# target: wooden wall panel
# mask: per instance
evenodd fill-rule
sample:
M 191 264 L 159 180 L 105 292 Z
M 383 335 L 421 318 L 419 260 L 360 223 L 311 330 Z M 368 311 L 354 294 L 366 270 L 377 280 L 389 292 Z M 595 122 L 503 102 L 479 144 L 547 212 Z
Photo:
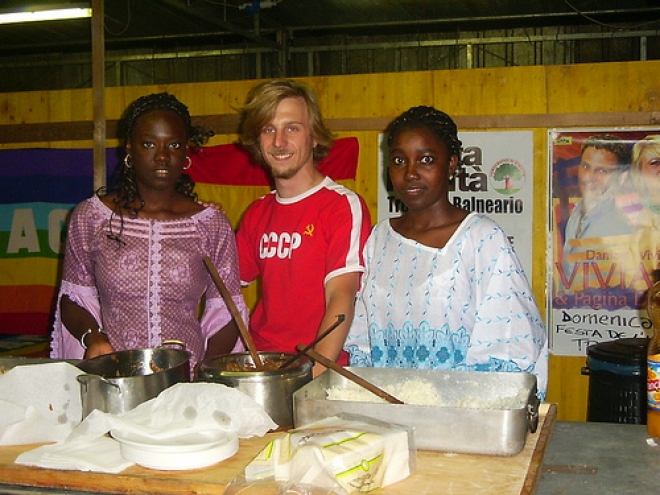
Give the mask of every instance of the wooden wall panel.
M 30 101 L 34 99 L 37 93 L 33 92 L 27 92 L 23 93 L 5 93 L 0 96 L 0 118 L 2 124 L 22 124 L 28 122 L 33 118 Z M 50 122 L 48 118 L 42 115 L 40 120 L 36 122 Z M 46 95 L 46 92 L 40 94 Z
M 324 116 L 337 130 L 337 137 L 356 136 L 361 144 L 356 189 L 365 199 L 374 218 L 377 212 L 377 183 L 383 172 L 378 161 L 378 135 L 392 118 L 413 105 L 431 104 L 455 117 L 462 131 L 477 130 L 526 128 L 534 131 L 535 207 L 533 233 L 533 251 L 535 259 L 542 260 L 533 267 L 534 291 L 542 311 L 546 314 L 545 293 L 546 245 L 548 205 L 547 128 L 559 122 L 565 126 L 611 126 L 613 122 L 660 124 L 660 61 L 620 63 L 500 68 L 319 77 L 305 79 L 317 93 Z M 106 119 L 118 120 L 126 106 L 137 97 L 154 92 L 167 91 L 176 95 L 187 105 L 194 117 L 221 117 L 224 127 L 209 141 L 211 145 L 235 142 L 235 112 L 242 105 L 249 89 L 259 81 L 219 82 L 106 88 Z M 92 90 L 62 91 L 0 94 L 0 126 L 26 123 L 79 122 L 92 121 Z M 582 421 L 586 419 L 588 379 L 580 374 L 585 358 L 551 356 L 548 400 L 558 403 L 558 419 Z M 93 147 L 90 137 L 5 144 L 0 138 L 0 147 Z M 114 136 L 108 135 L 108 145 L 117 145 Z
M 627 112 L 656 111 L 660 110 L 660 87 L 658 75 L 660 71 L 660 61 L 648 61 L 643 63 L 631 62 L 592 64 L 582 64 L 566 66 L 546 67 L 548 94 L 548 113 L 591 112 Z M 574 125 L 581 125 L 578 121 Z
M 546 250 L 539 254 L 539 249 L 544 249 L 548 232 L 549 198 L 548 185 L 547 150 L 547 129 L 534 129 L 534 204 L 532 236 L 534 258 L 544 262 L 533 263 L 531 276 L 533 283 L 533 290 L 542 315 L 546 318 L 547 314 L 546 289 L 547 268 Z
M 436 71 L 432 73 L 436 107 L 445 111 L 451 115 L 500 115 L 523 114 L 546 114 L 545 74 L 542 66 L 528 67 L 498 68 L 479 70 L 470 69 L 451 71 Z
M 51 122 L 68 122 L 93 121 L 92 103 L 92 91 L 68 90 L 61 90 L 63 91 L 51 92 L 46 101 Z M 42 96 L 38 93 L 31 93 L 36 97 Z
M 48 104 L 49 96 L 47 92 L 31 92 L 27 93 L 18 93 L 16 108 L 16 115 L 17 121 L 24 123 L 33 123 L 50 121 L 51 117 L 49 113 L 49 106 Z
M 78 120 L 88 120 L 88 116 L 84 115 L 86 109 L 91 107 L 91 101 L 87 101 L 86 97 L 87 93 L 80 93 L 76 94 L 70 91 L 59 91 L 57 98 L 45 97 L 45 103 L 49 120 L 55 117 L 61 122 L 70 122 Z M 75 106 L 84 113 L 82 118 L 75 118 L 72 111 L 73 110 L 72 101 L 75 101 Z
M 325 118 L 329 119 L 383 117 L 392 118 L 413 106 L 424 104 L 428 105 L 433 103 L 432 77 L 430 72 L 408 72 L 404 73 L 390 73 L 328 77 L 327 107 L 323 109 Z
M 547 400 L 558 404 L 557 415 L 558 419 L 568 421 L 586 421 L 587 413 L 587 403 L 589 379 L 581 374 L 581 370 L 586 364 L 586 359 L 581 357 L 550 356 L 549 369 L 550 377 Z

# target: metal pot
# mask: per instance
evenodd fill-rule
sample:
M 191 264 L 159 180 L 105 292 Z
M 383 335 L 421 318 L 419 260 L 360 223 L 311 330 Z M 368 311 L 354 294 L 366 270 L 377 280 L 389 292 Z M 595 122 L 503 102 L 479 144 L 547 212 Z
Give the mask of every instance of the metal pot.
M 178 341 L 166 341 L 157 348 L 120 351 L 99 356 L 79 363 L 76 367 L 89 374 L 79 375 L 77 378 L 81 386 L 83 418 L 95 409 L 114 414 L 122 413 L 130 410 L 145 401 L 155 397 L 166 388 L 177 383 L 190 381 L 190 354 L 183 343 Z M 166 345 L 176 345 L 181 349 L 167 348 Z
M 237 389 L 249 396 L 259 403 L 275 422 L 282 428 L 288 428 L 293 426 L 293 392 L 312 380 L 312 363 L 306 356 L 302 356 L 292 365 L 284 369 L 278 369 L 263 371 L 246 370 L 242 371 L 231 371 L 237 366 L 244 369 L 254 366 L 254 361 L 249 353 L 236 353 L 238 354 L 223 355 L 205 360 L 200 366 L 198 373 L 199 380 L 218 383 Z M 259 356 L 265 364 L 276 361 L 283 362 L 293 354 L 280 353 L 258 352 Z

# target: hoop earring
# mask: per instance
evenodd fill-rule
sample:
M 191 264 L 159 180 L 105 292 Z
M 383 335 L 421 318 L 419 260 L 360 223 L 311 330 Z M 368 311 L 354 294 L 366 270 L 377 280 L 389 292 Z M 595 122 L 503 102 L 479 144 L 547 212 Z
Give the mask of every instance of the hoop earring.
M 130 154 L 126 154 L 126 155 L 123 160 L 124 164 L 127 169 L 130 169 L 132 166 L 131 162 L 130 164 L 131 156 Z
M 191 165 L 192 165 L 192 161 L 190 156 L 186 156 L 186 160 L 187 160 L 186 164 L 183 168 L 183 170 L 187 170 L 190 169 Z

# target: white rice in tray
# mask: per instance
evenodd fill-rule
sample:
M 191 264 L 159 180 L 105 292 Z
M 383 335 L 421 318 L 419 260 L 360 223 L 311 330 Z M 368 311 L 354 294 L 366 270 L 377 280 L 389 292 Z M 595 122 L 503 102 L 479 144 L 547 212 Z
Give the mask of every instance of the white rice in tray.
M 526 406 L 528 398 L 528 391 L 510 387 L 506 390 L 500 390 L 500 396 L 493 398 L 472 396 L 450 399 L 441 397 L 436 387 L 430 381 L 422 379 L 407 379 L 399 383 L 381 387 L 386 392 L 409 405 L 419 405 L 449 407 L 481 409 L 506 410 L 518 409 Z M 348 382 L 346 386 L 333 386 L 326 389 L 327 399 L 332 400 L 360 402 L 387 403 L 386 400 L 352 382 Z

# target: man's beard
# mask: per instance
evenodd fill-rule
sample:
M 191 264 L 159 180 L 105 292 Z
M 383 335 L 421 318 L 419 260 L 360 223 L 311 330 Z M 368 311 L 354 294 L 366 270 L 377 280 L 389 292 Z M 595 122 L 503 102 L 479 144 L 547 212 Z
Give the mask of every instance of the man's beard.
M 275 169 L 269 165 L 268 168 L 271 174 L 274 179 L 289 179 L 295 176 L 302 167 L 292 167 L 285 169 Z
M 266 166 L 269 171 L 271 175 L 274 179 L 289 179 L 293 177 L 303 168 L 304 164 L 297 161 L 292 163 L 279 165 L 281 164 L 277 163 L 271 164 L 269 161 L 266 161 Z M 292 158 L 298 157 L 298 154 L 292 154 Z M 286 150 L 282 150 L 283 155 L 289 152 Z

